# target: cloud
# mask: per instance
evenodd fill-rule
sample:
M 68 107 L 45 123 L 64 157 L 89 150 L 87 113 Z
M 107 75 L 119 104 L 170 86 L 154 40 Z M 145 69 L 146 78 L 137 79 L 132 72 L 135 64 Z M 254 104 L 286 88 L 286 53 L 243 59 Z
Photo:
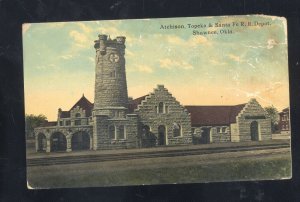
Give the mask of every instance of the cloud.
M 260 45 L 254 46 L 246 45 L 246 47 L 257 49 L 257 48 L 270 49 L 271 49 L 275 46 L 279 44 L 284 44 L 285 46 L 286 42 L 284 43 L 278 43 L 276 40 L 272 39 L 268 39 L 265 46 Z
M 126 51 L 126 55 L 130 57 L 135 55 L 133 52 L 128 49 Z
M 238 56 L 233 54 L 228 54 L 228 57 L 234 61 L 239 62 L 245 61 L 241 59 L 242 58 Z
M 193 46 L 197 46 L 201 44 L 204 44 L 208 42 L 207 38 L 203 36 L 193 36 L 191 37 L 187 40 L 185 40 L 177 36 L 173 35 L 168 35 L 167 37 L 166 35 L 166 40 L 169 44 L 179 46 L 188 47 Z
M 212 59 L 210 60 L 209 60 L 211 64 L 216 65 L 220 65 L 220 66 L 224 65 L 228 64 L 227 63 L 219 61 L 219 60 Z
M 181 45 L 179 46 L 185 45 L 185 41 L 177 36 L 172 35 L 168 35 L 166 38 L 167 42 L 173 45 Z
M 95 58 L 91 57 L 88 57 L 88 60 L 94 63 L 95 62 Z
M 59 57 L 62 58 L 66 60 L 70 59 L 74 56 L 70 54 L 66 54 L 68 55 L 63 55 Z
M 76 23 L 84 33 L 90 33 L 94 30 L 92 28 L 88 26 L 81 22 L 77 22 L 79 23 Z
M 103 34 L 112 35 L 114 37 L 119 36 L 120 34 L 120 32 L 116 27 L 112 26 L 104 26 L 106 27 L 102 26 L 104 27 L 99 27 L 97 30 L 97 31 L 99 34 Z
M 208 41 L 206 37 L 199 35 L 201 36 L 193 36 L 189 39 L 188 43 L 195 46 L 196 45 L 207 43 Z
M 55 64 L 49 64 L 47 65 L 40 65 L 36 66 L 36 69 L 42 70 L 49 69 L 58 69 L 59 67 Z
M 175 69 L 173 68 L 188 70 L 195 68 L 190 64 L 184 61 L 180 60 L 172 60 L 168 58 L 163 59 L 159 60 L 160 64 L 160 67 L 166 69 Z
M 150 66 L 144 65 L 139 65 L 137 66 L 138 70 L 138 71 L 148 73 L 152 73 L 153 71 L 153 70 Z
M 83 34 L 78 32 L 78 31 L 73 30 L 73 32 L 72 30 L 69 34 L 75 41 L 79 43 L 83 43 L 87 42 L 87 38 L 86 35 Z
M 77 31 L 73 30 L 69 32 L 69 36 L 75 41 L 75 45 L 83 48 L 91 46 L 90 45 L 89 41 L 86 35 Z

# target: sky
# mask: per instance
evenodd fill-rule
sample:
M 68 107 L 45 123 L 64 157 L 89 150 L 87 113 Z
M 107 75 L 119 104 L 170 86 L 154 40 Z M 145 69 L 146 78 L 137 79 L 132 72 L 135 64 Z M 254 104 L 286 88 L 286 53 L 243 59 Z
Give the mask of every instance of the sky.
M 279 110 L 289 106 L 289 99 L 286 20 L 282 18 L 267 16 L 229 16 L 225 17 L 208 17 L 120 20 L 43 23 L 23 24 L 24 85 L 25 89 L 25 114 L 44 114 L 51 121 L 57 120 L 58 107 L 68 111 L 84 94 L 92 103 L 94 99 L 95 65 L 95 57 L 94 40 L 98 39 L 98 34 L 108 34 L 112 39 L 118 36 L 126 36 L 126 71 L 129 96 L 136 98 L 150 93 L 159 84 L 163 84 L 182 105 L 234 105 L 248 102 L 251 98 L 255 98 L 263 107 L 273 105 Z M 162 29 L 161 25 L 183 25 L 186 29 Z M 199 35 L 193 35 L 194 30 L 199 32 L 208 31 L 215 31 L 219 34 Z M 264 26 L 241 26 L 240 22 L 263 23 Z M 214 23 L 229 24 L 229 27 L 216 27 Z M 220 30 L 224 30 L 233 34 L 221 34 Z M 198 25 L 198 28 L 189 28 L 188 24 L 193 25 Z M 239 25 L 233 27 L 233 21 Z M 213 27 L 207 27 L 210 22 Z

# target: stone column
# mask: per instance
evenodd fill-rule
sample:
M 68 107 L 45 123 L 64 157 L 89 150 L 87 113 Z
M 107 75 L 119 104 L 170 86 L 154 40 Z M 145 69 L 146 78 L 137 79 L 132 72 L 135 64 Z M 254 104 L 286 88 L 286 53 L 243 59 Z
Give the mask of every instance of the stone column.
M 93 139 L 91 134 L 89 134 L 90 142 L 90 150 L 94 149 L 93 148 Z
M 67 136 L 66 138 L 67 142 L 67 150 L 65 151 L 70 152 L 72 151 L 71 139 L 71 136 Z
M 50 152 L 51 150 L 51 148 L 50 137 L 46 137 L 46 152 Z
M 39 147 L 38 142 L 38 135 L 35 135 L 35 149 L 37 153 L 38 151 L 38 145 Z
M 210 135 L 209 133 L 210 137 L 209 140 L 210 138 L 210 143 L 213 143 L 214 142 L 213 137 L 217 132 L 217 129 L 214 127 L 212 127 L 210 131 Z

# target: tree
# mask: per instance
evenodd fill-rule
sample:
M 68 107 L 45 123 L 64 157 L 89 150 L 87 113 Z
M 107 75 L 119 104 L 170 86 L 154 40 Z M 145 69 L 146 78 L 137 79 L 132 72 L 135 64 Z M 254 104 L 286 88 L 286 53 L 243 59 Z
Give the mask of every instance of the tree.
M 25 117 L 25 133 L 27 138 L 33 138 L 34 136 L 34 128 L 41 126 L 45 123 L 47 122 L 47 117 L 45 115 L 41 114 L 36 116 L 37 115 L 29 114 L 31 115 L 26 114 Z
M 277 132 L 275 131 L 279 131 L 278 130 L 279 114 L 277 109 L 272 105 L 273 106 L 269 106 L 264 108 L 268 115 L 271 119 L 271 125 L 272 133 Z

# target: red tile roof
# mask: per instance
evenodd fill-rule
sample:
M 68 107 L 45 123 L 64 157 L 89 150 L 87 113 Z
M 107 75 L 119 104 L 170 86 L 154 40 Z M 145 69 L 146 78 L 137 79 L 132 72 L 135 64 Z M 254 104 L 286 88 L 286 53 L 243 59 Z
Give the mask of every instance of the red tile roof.
M 129 113 L 133 113 L 134 112 L 134 108 L 135 110 L 140 103 L 141 105 L 142 100 L 144 100 L 147 95 L 143 95 L 145 96 L 142 96 L 131 101 L 130 102 L 128 106 L 128 109 Z
M 227 106 L 185 106 L 186 109 L 190 112 L 191 116 L 191 120 L 192 126 L 203 126 L 224 125 L 229 125 L 236 122 L 236 117 L 246 104 L 239 104 L 241 105 Z
M 225 106 L 184 106 L 188 111 L 191 115 L 191 122 L 194 127 L 198 126 L 202 126 L 225 125 L 229 125 L 236 122 L 236 117 L 246 104 L 239 104 L 241 105 Z M 83 95 L 77 103 L 68 111 L 62 111 L 61 118 L 66 118 L 70 117 L 70 111 L 78 106 L 83 109 L 86 110 L 87 116 L 91 116 L 91 114 L 93 107 L 93 103 L 86 99 Z M 133 113 L 139 104 L 145 99 L 147 95 L 145 95 L 130 101 L 128 108 L 129 113 Z M 53 126 L 54 122 L 50 123 L 49 121 L 50 126 Z M 55 125 L 57 124 L 55 121 Z
M 77 107 L 78 106 L 86 111 L 86 115 L 87 117 L 91 116 L 91 113 L 93 108 L 93 104 L 83 95 L 80 99 L 69 111 L 70 111 Z
M 70 116 L 70 111 L 77 107 L 77 106 L 81 108 L 86 111 L 86 116 L 88 117 L 92 115 L 92 110 L 94 105 L 83 95 L 74 105 L 69 111 L 63 111 L 61 112 L 61 116 L 59 117 L 64 118 L 69 118 Z
M 44 123 L 39 127 L 45 127 L 56 126 L 57 124 L 57 122 L 56 121 L 48 122 L 48 121 Z
M 246 104 L 239 104 L 241 105 L 225 106 L 184 106 L 188 111 L 191 115 L 191 120 L 192 126 L 198 126 L 229 125 L 236 122 L 236 117 Z M 132 114 L 139 104 L 141 104 L 142 100 L 144 100 L 147 95 L 143 96 L 135 99 L 130 102 L 128 107 L 130 114 L 131 112 Z

